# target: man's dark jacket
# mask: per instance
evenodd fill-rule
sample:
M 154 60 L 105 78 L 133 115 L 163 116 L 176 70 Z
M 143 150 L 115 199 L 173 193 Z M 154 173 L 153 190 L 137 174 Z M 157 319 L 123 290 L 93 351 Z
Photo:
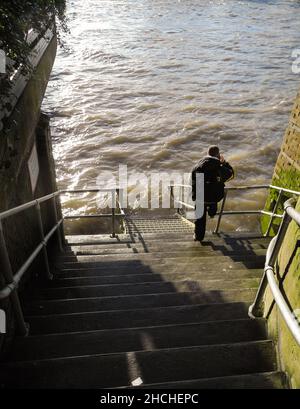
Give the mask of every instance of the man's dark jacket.
M 207 156 L 199 161 L 199 163 L 193 168 L 192 173 L 192 199 L 196 201 L 196 173 L 204 173 L 204 199 L 205 203 L 219 202 L 224 196 L 224 190 L 225 182 L 234 177 L 234 170 L 228 162 L 221 162 L 217 157 Z

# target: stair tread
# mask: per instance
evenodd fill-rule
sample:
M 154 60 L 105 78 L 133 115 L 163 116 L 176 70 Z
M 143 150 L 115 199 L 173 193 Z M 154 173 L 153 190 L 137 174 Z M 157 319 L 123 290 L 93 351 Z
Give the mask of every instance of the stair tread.
M 139 388 L 148 389 L 286 389 L 286 377 L 285 373 L 278 371 L 274 371 L 272 372 L 267 372 L 248 374 L 235 375 L 220 377 L 188 380 L 162 383 L 158 384 L 145 384 L 139 387 L 130 387 L 133 389 Z M 117 389 L 123 389 L 122 387 Z
M 123 304 L 120 309 L 100 310 L 66 313 L 42 315 L 33 315 L 25 317 L 30 322 L 31 334 L 35 335 L 40 334 L 87 331 L 93 330 L 119 328 L 130 328 L 144 326 L 153 326 L 171 324 L 176 324 L 217 320 L 215 321 L 242 318 L 247 318 L 250 301 L 245 303 L 245 297 L 241 296 L 244 302 L 219 302 L 188 305 L 171 305 L 146 308 L 143 306 L 139 308 L 127 308 Z M 113 301 L 117 302 L 117 296 Z
M 0 372 L 0 386 L 19 388 L 115 388 L 130 387 L 134 379 L 141 377 L 144 388 L 222 388 L 238 387 L 285 388 L 285 375 L 277 370 L 277 362 L 273 342 L 267 338 L 265 319 L 249 320 L 248 309 L 255 296 L 264 265 L 266 250 L 270 239 L 255 233 L 241 233 L 212 235 L 208 233 L 203 244 L 193 242 L 191 230 L 182 232 L 140 233 L 123 234 L 111 239 L 108 235 L 90 235 L 68 236 L 66 252 L 56 259 L 54 266 L 54 281 L 46 283 L 40 279 L 21 298 L 31 331 L 27 339 L 15 338 Z M 182 222 L 178 216 L 173 216 L 169 221 Z
M 190 284 L 201 284 L 207 288 L 211 286 L 216 290 L 221 289 L 226 289 L 228 288 L 233 289 L 237 288 L 235 286 L 239 287 L 244 284 L 246 288 L 251 288 L 258 285 L 260 280 L 257 278 L 243 278 L 241 279 L 237 278 L 229 280 L 221 279 L 213 279 L 193 278 L 183 277 L 183 278 L 170 281 L 162 280 L 157 282 L 149 281 L 145 281 L 141 283 L 128 283 L 102 284 L 95 283 L 74 285 L 64 286 L 59 286 L 63 282 L 69 285 L 68 279 L 60 280 L 55 280 L 51 282 L 51 286 L 45 289 L 45 287 L 37 287 L 37 291 L 45 290 L 49 290 L 64 289 L 64 290 L 81 288 L 82 289 L 86 288 L 115 289 L 120 288 L 122 291 L 133 286 L 137 288 L 145 286 L 146 287 L 153 287 L 153 288 L 170 285 L 178 285 L 187 283 Z
M 250 243 L 232 242 L 228 243 L 223 241 L 208 241 L 201 244 L 199 242 L 189 241 L 175 241 L 176 247 L 184 248 L 188 248 L 200 250 L 209 250 L 214 251 L 220 249 L 225 249 L 233 251 L 235 249 L 240 250 L 263 249 L 267 248 L 269 242 L 256 242 Z M 71 251 L 86 250 L 95 250 L 118 249 L 147 248 L 157 250 L 162 249 L 160 242 L 156 243 L 151 241 L 147 242 L 139 241 L 132 242 L 128 241 L 126 242 L 115 242 L 107 243 L 107 242 L 96 244 L 90 244 L 80 243 L 76 245 L 67 245 L 66 250 L 67 252 Z M 174 242 L 164 242 L 163 250 L 174 247 Z
M 99 272 L 92 270 L 69 270 L 69 272 L 57 273 L 54 281 L 63 282 L 74 282 L 84 280 L 96 279 L 100 282 L 109 284 L 127 282 L 152 282 L 165 280 L 166 281 L 182 277 L 192 277 L 208 279 L 213 278 L 218 279 L 222 278 L 225 279 L 246 278 L 261 278 L 263 270 L 261 269 L 245 269 L 241 270 L 233 269 L 226 269 L 223 271 L 198 271 L 180 272 L 180 271 L 160 273 L 154 272 L 150 272 L 140 273 L 132 272 L 132 274 L 106 274 L 102 272 Z
M 167 256 L 165 256 L 161 253 L 130 253 L 132 254 L 124 253 L 109 254 L 87 255 L 78 255 L 62 256 L 57 259 L 57 263 L 77 261 L 78 263 L 91 262 L 95 262 L 105 260 L 113 261 L 128 260 L 126 259 L 133 260 L 138 259 L 143 260 L 147 260 L 149 259 L 153 261 L 159 262 L 163 260 L 165 261 L 169 261 L 181 259 L 190 259 L 191 257 L 195 260 L 204 260 L 205 262 L 212 261 L 217 257 L 224 260 L 228 261 L 237 260 L 250 259 L 255 259 L 259 258 L 264 261 L 266 252 L 265 250 L 258 250 L 259 254 L 249 254 L 247 251 L 245 254 L 241 253 L 234 253 L 227 255 L 221 254 L 216 252 L 216 254 L 212 253 L 208 253 L 202 254 L 196 251 L 190 252 L 184 252 L 182 253 L 174 250 L 174 252 L 167 252 Z
M 220 299 L 227 294 L 245 293 L 256 291 L 258 284 L 257 282 L 255 286 L 240 288 L 231 288 L 229 282 L 229 288 L 221 289 L 214 289 L 204 286 L 200 287 L 198 282 L 178 281 L 175 288 L 174 282 L 158 283 L 135 284 L 108 285 L 102 285 L 71 287 L 50 288 L 34 293 L 30 293 L 31 300 L 43 300 L 45 301 L 50 299 L 55 300 L 69 299 L 92 298 L 126 297 L 135 296 L 143 296 L 147 294 L 155 295 L 173 293 L 179 294 L 182 292 L 191 294 L 201 294 L 204 299 L 212 299 L 214 294 Z
M 12 386 L 24 388 L 28 387 L 51 388 L 55 387 L 66 388 L 87 388 L 116 387 L 122 385 L 130 385 L 133 380 L 140 376 L 145 383 L 156 383 L 170 381 L 177 381 L 185 379 L 193 379 L 243 374 L 257 372 L 276 371 L 276 361 L 272 342 L 263 340 L 241 343 L 185 347 L 150 351 L 134 351 L 127 353 L 118 353 L 106 355 L 93 355 L 78 357 L 58 358 L 42 361 L 19 362 L 3 364 L 4 370 L 0 376 L 0 383 L 6 387 Z M 215 357 L 213 362 L 211 356 Z
M 186 239 L 188 240 L 192 240 L 191 233 L 181 233 L 179 234 L 175 232 L 173 233 L 170 232 L 166 234 L 145 233 L 141 236 L 137 234 L 132 235 L 128 234 L 120 234 L 115 238 L 111 238 L 108 234 L 80 235 L 67 235 L 66 238 L 67 242 L 77 242 L 75 243 L 84 242 L 93 242 L 97 241 L 101 242 L 106 241 L 110 242 L 113 241 L 132 241 L 132 239 L 144 238 L 149 239 L 153 238 L 156 239 L 162 239 L 165 237 L 175 238 L 177 237 L 182 240 Z M 245 232 L 246 233 L 240 232 L 227 234 L 221 233 L 216 235 L 208 232 L 205 237 L 205 241 L 210 240 L 254 240 L 270 240 L 269 238 L 257 233 Z
M 49 284 L 49 288 L 70 288 L 94 286 L 119 286 L 141 285 L 163 283 L 172 283 L 189 282 L 191 283 L 196 282 L 204 284 L 206 286 L 216 285 L 216 289 L 223 288 L 224 284 L 226 289 L 230 285 L 232 289 L 236 287 L 244 286 L 248 288 L 259 284 L 261 274 L 261 270 L 259 275 L 252 277 L 243 277 L 241 278 L 237 277 L 225 278 L 219 277 L 215 278 L 203 277 L 197 277 L 197 273 L 193 274 L 173 274 L 173 279 L 172 281 L 170 275 L 164 277 L 157 274 L 149 274 L 133 276 L 136 278 L 143 278 L 143 281 L 128 281 L 109 283 L 102 282 L 103 277 L 99 276 L 74 278 L 56 278 Z
M 140 274 L 158 272 L 156 273 L 167 272 L 173 272 L 194 271 L 203 272 L 207 271 L 211 272 L 216 269 L 215 265 L 208 265 L 204 263 L 194 262 L 189 260 L 185 261 L 179 261 L 166 264 L 154 262 L 156 263 L 147 262 L 146 264 L 139 260 L 130 260 L 132 261 L 112 262 L 102 261 L 97 263 L 67 263 L 55 268 L 55 274 L 65 273 L 66 274 L 76 272 L 81 274 L 83 272 L 97 272 L 101 273 L 104 271 L 106 275 L 118 273 L 126 275 L 133 274 Z M 263 271 L 263 262 L 249 262 L 248 260 L 247 266 L 242 262 L 230 261 L 232 262 L 221 262 L 221 269 L 218 268 L 218 272 L 229 270 L 241 270 L 248 271 L 261 269 Z
M 102 297 L 95 297 L 67 299 L 48 299 L 50 300 L 40 299 L 32 300 L 29 304 L 25 305 L 25 311 L 27 315 L 60 314 L 64 314 L 108 311 L 149 309 L 154 308 L 161 308 L 199 305 L 224 304 L 230 304 L 234 302 L 248 302 L 252 301 L 256 291 L 252 289 L 247 290 L 232 290 L 206 291 L 206 293 L 188 292 L 181 292 L 130 295 Z
M 251 321 L 243 319 L 194 323 L 187 323 L 159 326 L 152 326 L 144 327 L 88 331 L 73 333 L 53 334 L 30 336 L 24 339 L 16 338 L 14 341 L 7 359 L 15 361 L 36 360 L 51 358 L 102 353 L 127 352 L 141 350 L 152 350 L 165 348 L 229 343 L 262 340 L 266 339 L 265 319 Z

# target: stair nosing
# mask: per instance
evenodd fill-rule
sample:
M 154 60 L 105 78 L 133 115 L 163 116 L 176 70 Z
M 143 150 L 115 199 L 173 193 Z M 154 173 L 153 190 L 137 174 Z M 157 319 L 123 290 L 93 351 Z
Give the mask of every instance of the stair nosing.
M 80 288 L 85 289 L 96 288 L 111 287 L 115 288 L 117 286 L 132 286 L 141 285 L 169 284 L 173 284 L 187 282 L 203 282 L 208 283 L 206 282 L 225 281 L 229 282 L 235 281 L 242 280 L 238 278 L 232 278 L 227 280 L 217 279 L 203 279 L 199 280 L 187 279 L 168 281 L 151 281 L 141 282 L 133 283 L 135 282 L 125 283 L 101 284 L 76 285 L 68 287 L 67 286 L 57 287 L 50 287 L 46 288 L 44 287 L 37 289 L 42 291 L 62 289 L 65 290 L 78 289 Z M 260 281 L 260 278 L 243 277 L 243 280 L 254 280 Z M 212 290 L 223 290 L 217 287 Z M 244 287 L 241 289 L 248 289 L 248 287 Z M 233 290 L 234 288 L 228 288 Z M 63 280 L 65 279 L 60 279 Z
M 144 354 L 161 352 L 168 351 L 177 351 L 197 349 L 215 348 L 228 347 L 232 347 L 252 345 L 263 345 L 267 344 L 274 345 L 273 340 L 269 339 L 264 340 L 247 341 L 232 343 L 200 345 L 179 347 L 163 348 L 154 349 L 150 351 L 138 350 L 123 352 L 114 352 L 99 354 L 88 354 L 72 356 L 63 357 L 49 358 L 38 360 L 8 362 L 3 365 L 14 366 L 31 365 L 37 362 L 57 362 L 65 360 L 70 360 L 70 361 L 78 359 L 91 358 L 120 355 L 126 355 L 130 353 L 139 354 Z
M 67 280 L 76 279 L 95 278 L 99 277 L 100 278 L 115 278 L 120 277 L 135 276 L 142 277 L 146 275 L 151 276 L 155 275 L 160 276 L 163 274 L 163 276 L 173 274 L 198 274 L 205 273 L 202 271 L 191 271 L 188 273 L 184 272 L 180 272 L 174 271 L 176 272 L 157 273 L 153 273 L 125 274 L 121 275 L 123 274 L 116 275 L 118 274 L 104 275 L 94 275 L 72 276 L 64 277 L 60 278 L 58 273 L 58 275 L 55 275 L 55 280 Z M 230 269 L 230 271 L 238 271 L 236 272 L 243 271 L 247 271 L 251 272 L 253 270 L 260 270 L 256 272 L 258 273 L 263 273 L 263 269 L 247 269 L 243 270 L 241 269 L 233 270 L 235 269 Z M 212 271 L 205 271 L 206 274 L 207 273 L 212 274 L 216 272 Z M 247 279 L 252 277 L 249 277 L 245 276 L 243 278 Z M 262 278 L 260 277 L 253 277 L 253 280 L 254 279 L 258 278 Z M 222 270 L 221 273 L 225 273 Z M 79 270 L 75 270 L 73 271 L 77 271 Z M 65 274 L 67 273 L 62 273 Z
M 120 331 L 122 332 L 136 330 L 140 330 L 159 329 L 168 328 L 183 327 L 199 325 L 215 324 L 234 323 L 247 322 L 251 319 L 246 317 L 244 318 L 237 318 L 221 320 L 198 321 L 192 322 L 181 323 L 173 324 L 155 325 L 145 326 L 132 327 L 120 328 L 109 328 L 94 330 L 88 330 L 72 332 L 37 334 L 30 335 L 30 333 L 26 338 L 26 340 L 45 338 L 57 337 L 69 335 L 77 335 L 82 334 L 86 335 L 96 333 L 103 333 L 116 332 Z M 265 318 L 259 316 L 255 321 L 262 324 L 266 324 Z
M 179 385 L 183 383 L 187 383 L 201 381 L 211 381 L 223 379 L 227 379 L 240 377 L 257 376 L 264 375 L 269 376 L 274 374 L 280 374 L 285 375 L 285 374 L 282 370 L 278 369 L 278 370 L 262 372 L 258 372 L 233 375 L 227 375 L 215 377 L 202 378 L 184 379 L 176 381 L 165 382 L 155 383 L 142 384 L 142 385 L 137 387 L 131 386 L 121 386 L 113 388 L 115 389 L 141 389 L 147 387 L 149 387 L 149 389 L 155 389 L 155 387 L 160 386 L 166 385 L 170 384 Z M 185 387 L 183 386 L 182 390 Z
M 108 267 L 99 265 L 99 266 L 88 267 L 84 267 L 80 266 L 77 268 L 74 267 L 70 268 L 60 268 L 56 273 L 54 270 L 54 275 L 62 273 L 66 274 L 69 272 L 91 271 L 102 271 L 106 269 L 113 270 L 119 269 L 121 267 L 112 265 Z M 248 267 L 247 269 L 246 265 L 244 268 L 235 268 L 227 267 L 228 270 L 235 271 L 242 271 L 261 270 L 263 273 L 263 266 L 261 267 Z M 199 270 L 199 272 L 208 271 L 212 273 L 214 271 L 212 270 Z M 146 265 L 141 266 L 145 268 L 150 267 L 152 266 Z M 141 274 L 152 274 L 150 273 L 138 273 Z M 185 263 L 184 266 L 187 267 L 188 263 Z M 133 276 L 137 274 L 134 271 Z M 155 274 L 161 274 L 159 273 L 152 273 Z M 234 261 L 233 261 L 234 265 L 236 262 Z M 132 274 L 131 273 L 127 275 L 132 275 Z M 196 271 L 191 271 L 194 272 L 198 272 Z M 109 275 L 113 275 L 115 274 L 111 274 Z M 123 274 L 118 274 L 121 275 Z
M 134 297 L 157 296 L 165 295 L 170 294 L 179 294 L 177 295 L 186 294 L 196 294 L 200 291 L 187 291 L 179 292 L 176 291 L 172 292 L 149 293 L 122 295 L 101 296 L 95 297 L 96 296 L 90 297 L 65 298 L 62 299 L 60 298 L 57 299 L 31 298 L 31 301 L 37 302 L 47 302 L 66 301 L 87 300 L 96 299 L 119 298 Z M 233 292 L 233 291 L 237 292 L 246 291 L 256 291 L 257 293 L 257 288 L 236 288 L 232 289 L 227 289 L 223 290 L 217 289 L 211 290 L 207 290 L 206 293 L 210 293 L 214 291 Z M 64 289 L 66 287 L 60 287 Z M 74 287 L 69 287 L 72 288 Z M 209 305 L 211 304 L 206 304 Z
M 146 311 L 148 312 L 152 310 L 172 309 L 189 308 L 203 307 L 204 306 L 212 307 L 218 306 L 243 304 L 249 306 L 252 304 L 249 302 L 238 301 L 236 302 L 210 303 L 197 304 L 187 305 L 185 304 L 181 305 L 169 306 L 165 306 L 153 307 L 145 309 L 144 307 L 142 308 L 121 309 L 119 310 L 98 310 L 82 312 L 69 313 L 63 314 L 31 315 L 26 315 L 26 319 L 32 319 L 37 318 L 41 319 L 43 317 L 48 318 L 53 317 L 70 316 L 81 315 L 101 313 L 113 313 L 141 311 Z M 113 296 L 117 298 L 119 296 Z M 98 298 L 100 297 L 95 297 Z M 59 300 L 54 300 L 57 301 Z

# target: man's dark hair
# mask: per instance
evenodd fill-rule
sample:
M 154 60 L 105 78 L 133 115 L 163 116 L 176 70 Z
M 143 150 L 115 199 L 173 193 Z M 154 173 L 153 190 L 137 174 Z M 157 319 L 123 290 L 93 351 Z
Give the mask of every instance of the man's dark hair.
M 209 147 L 208 150 L 208 155 L 215 157 L 219 157 L 220 151 L 219 152 L 219 147 L 215 145 L 213 145 Z

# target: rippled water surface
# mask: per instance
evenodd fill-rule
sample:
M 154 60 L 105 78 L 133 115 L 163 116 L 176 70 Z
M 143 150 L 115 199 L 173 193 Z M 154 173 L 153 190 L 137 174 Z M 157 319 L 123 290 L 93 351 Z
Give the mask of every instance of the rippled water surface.
M 133 0 L 92 0 L 80 1 L 68 0 L 68 15 L 71 34 L 66 36 L 67 51 L 60 48 L 48 88 L 44 107 L 52 116 L 52 127 L 54 150 L 60 187 L 73 188 L 94 185 L 96 177 L 103 171 L 117 171 L 119 163 L 128 165 L 130 171 L 166 171 L 170 170 L 189 171 L 193 163 L 204 154 L 208 145 L 218 143 L 236 170 L 235 184 L 269 183 L 293 101 L 300 83 L 300 76 L 292 73 L 292 50 L 300 47 L 300 2 L 289 0 L 269 1 Z M 249 195 L 244 196 L 241 207 L 253 208 L 264 201 L 264 193 L 258 193 L 254 199 Z

